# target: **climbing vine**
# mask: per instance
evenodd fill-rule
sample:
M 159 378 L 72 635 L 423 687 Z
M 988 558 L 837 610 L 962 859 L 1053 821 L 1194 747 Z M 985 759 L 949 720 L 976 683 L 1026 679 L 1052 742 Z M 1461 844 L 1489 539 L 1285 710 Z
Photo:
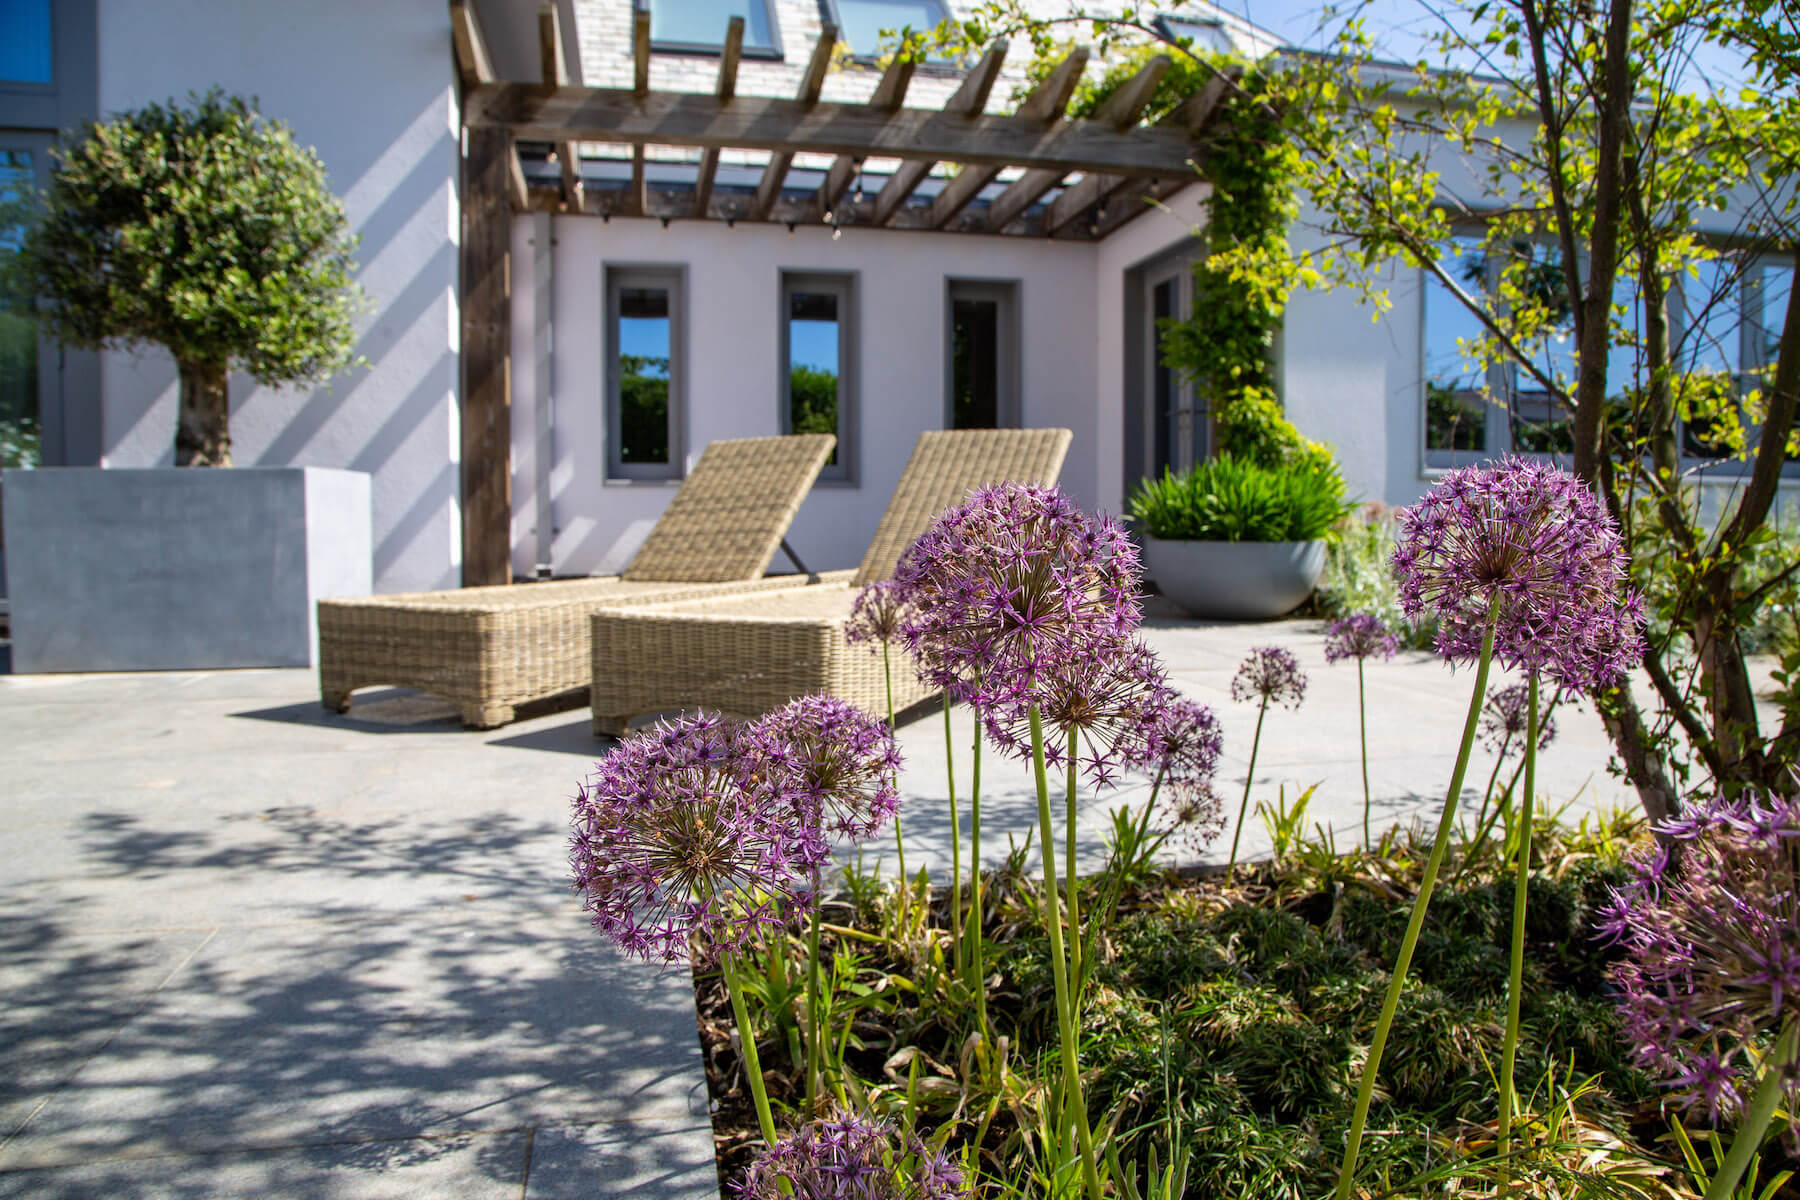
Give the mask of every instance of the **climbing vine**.
M 1305 438 L 1283 413 L 1275 381 L 1273 346 L 1292 287 L 1307 279 L 1307 271 L 1290 253 L 1286 231 L 1299 212 L 1293 189 L 1300 155 L 1274 107 L 1265 101 L 1266 79 L 1252 67 L 1243 72 L 1239 89 L 1229 94 L 1205 148 L 1204 173 L 1212 186 L 1207 225 L 1198 232 L 1205 254 L 1193 267 L 1193 309 L 1188 319 L 1162 321 L 1163 362 L 1194 381 L 1212 405 L 1219 450 L 1270 465 L 1302 458 L 1331 458 L 1329 449 Z M 1218 72 L 1239 67 L 1226 57 L 1203 59 L 1178 53 L 1146 109 L 1145 120 L 1153 121 L 1202 88 Z M 1086 116 L 1165 46 L 1151 43 L 1120 54 L 1100 78 L 1079 88 L 1068 109 L 1073 116 Z M 1034 78 L 1061 58 L 1054 53 L 1036 59 Z

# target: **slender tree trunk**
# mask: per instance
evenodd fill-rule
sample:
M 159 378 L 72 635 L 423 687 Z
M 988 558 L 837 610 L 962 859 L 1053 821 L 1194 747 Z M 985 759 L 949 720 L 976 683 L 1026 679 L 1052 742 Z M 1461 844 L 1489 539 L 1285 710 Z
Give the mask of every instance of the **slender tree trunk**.
M 178 421 L 175 442 L 175 466 L 232 466 L 229 427 L 228 378 L 224 362 L 178 361 L 180 380 Z

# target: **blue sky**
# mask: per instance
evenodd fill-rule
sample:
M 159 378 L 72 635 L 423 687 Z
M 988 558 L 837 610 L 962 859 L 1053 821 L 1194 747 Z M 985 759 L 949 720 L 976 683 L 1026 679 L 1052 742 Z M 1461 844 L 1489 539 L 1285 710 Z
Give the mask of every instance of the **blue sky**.
M 1427 52 L 1430 34 L 1439 27 L 1438 19 L 1431 14 L 1441 6 L 1413 0 L 1375 0 L 1363 13 L 1369 29 L 1389 58 L 1410 62 Z M 1324 44 L 1317 30 L 1323 6 L 1318 0 L 1216 0 L 1219 6 L 1305 48 L 1320 49 Z M 1699 68 L 1733 97 L 1746 78 L 1742 63 L 1714 50 L 1699 57 Z

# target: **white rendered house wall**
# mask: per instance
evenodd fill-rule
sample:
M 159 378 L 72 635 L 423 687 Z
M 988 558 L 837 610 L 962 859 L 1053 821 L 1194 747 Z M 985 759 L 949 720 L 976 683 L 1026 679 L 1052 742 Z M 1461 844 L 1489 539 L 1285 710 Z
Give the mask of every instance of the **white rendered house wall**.
M 374 574 L 377 591 L 456 587 L 460 577 L 457 286 L 458 115 L 449 44 L 448 10 L 441 0 L 318 0 L 302 5 L 245 4 L 237 0 L 101 0 L 98 17 L 100 110 L 102 115 L 216 86 L 259 99 L 262 113 L 292 125 L 298 142 L 315 147 L 360 239 L 357 278 L 371 303 L 358 320 L 357 354 L 369 361 L 314 389 L 260 387 L 241 375 L 231 380 L 233 453 L 239 465 L 339 467 L 372 475 Z M 178 393 L 174 363 L 165 352 L 104 355 L 102 461 L 111 467 L 170 464 Z

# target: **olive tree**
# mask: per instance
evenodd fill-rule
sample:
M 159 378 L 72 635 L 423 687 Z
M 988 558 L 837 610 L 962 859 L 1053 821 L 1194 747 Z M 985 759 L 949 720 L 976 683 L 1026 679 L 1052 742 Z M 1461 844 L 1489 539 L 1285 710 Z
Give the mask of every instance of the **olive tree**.
M 214 90 L 184 106 L 155 103 L 85 127 L 57 153 L 43 212 L 28 236 L 24 260 L 49 333 L 65 344 L 89 349 L 161 345 L 175 358 L 180 380 L 175 459 L 177 466 L 230 466 L 228 373 L 236 368 L 269 385 L 321 382 L 351 358 L 357 297 L 346 217 L 315 152 L 297 144 L 285 124 L 260 118 L 253 103 Z

